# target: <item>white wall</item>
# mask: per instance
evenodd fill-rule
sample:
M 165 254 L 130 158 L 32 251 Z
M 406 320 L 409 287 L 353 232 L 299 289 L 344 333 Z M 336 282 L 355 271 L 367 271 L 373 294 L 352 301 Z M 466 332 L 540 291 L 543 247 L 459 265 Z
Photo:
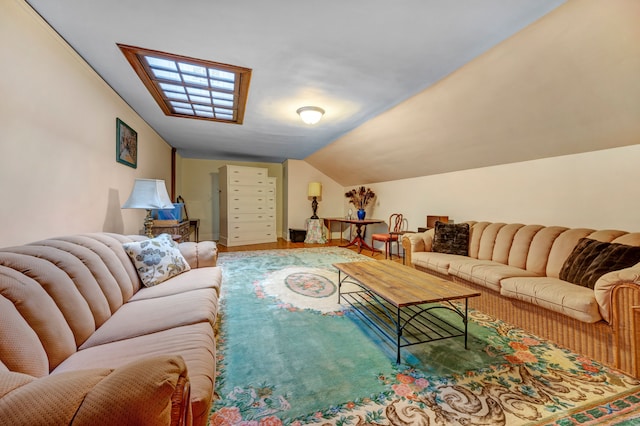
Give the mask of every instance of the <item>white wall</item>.
M 307 220 L 313 213 L 310 200 L 307 195 L 308 186 L 309 182 L 320 182 L 322 186 L 322 196 L 318 201 L 317 215 L 321 218 L 328 217 L 343 217 L 345 213 L 344 206 L 344 188 L 332 179 L 304 161 L 289 159 L 284 164 L 286 180 L 286 188 L 284 192 L 288 195 L 285 201 L 286 214 L 284 230 L 287 234 L 284 238 L 289 239 L 288 228 L 305 229 Z
M 367 209 L 367 217 L 387 221 L 390 213 L 399 212 L 405 216 L 409 231 L 426 225 L 426 215 L 446 215 L 457 223 L 468 220 L 581 227 L 596 229 L 618 229 L 640 233 L 640 144 L 626 147 L 442 174 L 366 185 L 376 192 L 377 198 Z M 325 177 L 312 166 L 302 161 L 288 160 L 289 168 L 294 172 L 288 183 L 299 195 L 289 197 L 290 227 L 304 227 L 304 222 L 311 212 L 310 202 L 306 199 L 306 184 L 315 179 L 324 182 Z M 325 193 L 323 184 L 323 201 L 320 205 L 319 216 L 344 216 L 350 207 L 343 194 L 352 187 L 341 187 L 332 181 L 332 191 Z M 371 233 L 385 231 L 387 223 L 368 227 L 366 237 L 368 243 Z M 332 207 L 327 211 L 320 210 L 326 203 Z M 381 244 L 376 244 L 376 248 L 383 248 Z
M 144 211 L 119 209 L 130 193 L 135 177 L 164 179 L 170 185 L 171 148 L 22 0 L 0 1 L 0 55 L 3 64 L 0 70 L 0 129 L 0 197 L 3 201 L 0 210 L 0 222 L 3 226 L 0 236 L 0 246 L 20 244 L 43 238 L 74 233 L 104 231 L 123 233 L 138 233 L 144 217 Z M 138 132 L 138 168 L 134 169 L 116 162 L 116 120 L 117 116 Z
M 410 230 L 426 224 L 426 215 L 447 215 L 457 222 L 468 220 L 581 227 L 597 229 L 616 229 L 639 232 L 640 226 L 640 144 L 627 147 L 484 168 L 424 177 L 401 180 L 370 185 L 379 196 L 371 214 L 377 218 L 387 218 L 391 212 L 399 211 L 407 217 Z

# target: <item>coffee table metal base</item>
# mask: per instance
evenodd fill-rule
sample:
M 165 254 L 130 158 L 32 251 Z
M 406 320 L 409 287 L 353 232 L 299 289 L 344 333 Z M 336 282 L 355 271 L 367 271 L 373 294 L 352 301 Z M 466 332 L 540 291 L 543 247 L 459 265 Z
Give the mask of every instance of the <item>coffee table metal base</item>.
M 396 363 L 400 363 L 400 354 L 401 348 L 414 345 L 463 336 L 465 349 L 468 349 L 467 343 L 468 335 L 468 298 L 464 298 L 464 310 L 450 301 L 397 307 L 371 291 L 339 270 L 338 285 L 338 303 L 344 302 L 353 308 L 353 312 L 376 329 L 385 337 L 396 345 L 397 352 Z M 456 326 L 433 313 L 439 310 L 447 310 L 453 312 L 462 318 L 462 327 Z M 362 290 L 342 292 L 342 284 L 347 282 L 356 285 Z

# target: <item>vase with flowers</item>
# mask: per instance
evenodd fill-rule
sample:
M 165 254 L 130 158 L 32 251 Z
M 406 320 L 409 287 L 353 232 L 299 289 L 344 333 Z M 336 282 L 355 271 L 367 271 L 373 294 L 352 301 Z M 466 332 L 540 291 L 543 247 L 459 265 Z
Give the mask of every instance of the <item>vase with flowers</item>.
M 349 199 L 349 203 L 353 204 L 357 211 L 357 215 L 359 220 L 364 220 L 366 213 L 365 209 L 375 196 L 375 194 L 370 188 L 366 188 L 362 185 L 361 187 L 353 189 L 346 193 L 345 192 L 345 197 Z

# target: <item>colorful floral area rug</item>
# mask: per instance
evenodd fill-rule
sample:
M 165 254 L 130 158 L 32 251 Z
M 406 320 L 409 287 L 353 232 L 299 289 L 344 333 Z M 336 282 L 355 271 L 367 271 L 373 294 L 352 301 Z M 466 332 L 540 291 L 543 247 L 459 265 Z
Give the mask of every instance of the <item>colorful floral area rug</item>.
M 640 381 L 605 367 L 589 359 L 567 351 L 510 325 L 476 311 L 470 311 L 468 350 L 460 337 L 403 348 L 401 364 L 395 364 L 396 346 L 377 334 L 353 312 L 338 303 L 338 274 L 332 263 L 371 260 L 350 250 L 333 247 L 322 248 L 221 253 L 218 262 L 224 271 L 218 329 L 218 364 L 215 401 L 210 419 L 211 425 L 458 425 L 554 425 L 558 426 L 608 424 L 621 425 L 640 424 Z

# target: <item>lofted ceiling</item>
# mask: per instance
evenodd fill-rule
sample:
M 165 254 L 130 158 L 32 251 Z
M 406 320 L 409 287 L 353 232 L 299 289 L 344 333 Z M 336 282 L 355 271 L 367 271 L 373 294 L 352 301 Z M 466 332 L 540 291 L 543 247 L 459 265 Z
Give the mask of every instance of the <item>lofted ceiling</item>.
M 562 4 L 565 0 L 407 0 L 399 2 L 384 0 L 332 0 L 317 2 L 294 0 L 195 1 L 180 2 L 161 0 L 95 0 L 27 0 L 32 7 L 84 58 L 111 87 L 183 157 L 190 158 L 267 162 L 281 162 L 287 159 L 305 159 L 370 120 L 429 87 Z M 118 43 L 250 68 L 252 74 L 244 122 L 240 125 L 166 116 L 138 78 L 118 47 Z M 320 123 L 312 126 L 302 123 L 295 111 L 304 105 L 320 106 L 327 111 Z M 340 180 L 339 171 L 326 167 L 339 182 L 351 183 L 352 178 Z M 323 161 L 315 161 L 314 165 L 323 171 Z M 331 158 L 323 160 L 328 167 Z

